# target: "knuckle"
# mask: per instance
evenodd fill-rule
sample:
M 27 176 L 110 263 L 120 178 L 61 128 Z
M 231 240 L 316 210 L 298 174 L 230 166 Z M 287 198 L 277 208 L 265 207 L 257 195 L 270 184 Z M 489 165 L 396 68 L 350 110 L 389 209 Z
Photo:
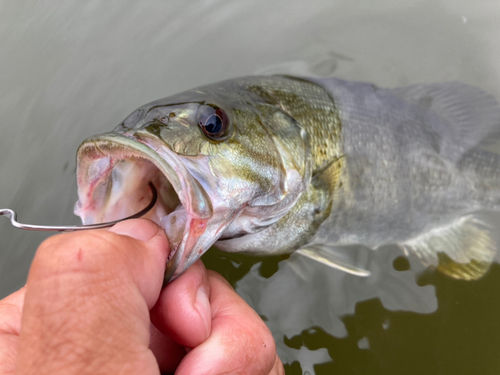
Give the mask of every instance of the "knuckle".
M 215 281 L 223 284 L 228 287 L 232 290 L 234 290 L 234 289 L 231 285 L 223 276 L 216 272 L 212 270 L 207 270 L 208 279 L 211 281 Z
M 276 353 L 276 345 L 273 337 L 270 331 L 266 325 L 262 321 L 261 335 L 262 347 L 264 356 L 267 358 L 269 369 L 273 367 L 275 361 Z
M 285 372 L 284 367 L 281 360 L 277 354 L 276 355 L 274 365 L 270 372 L 269 371 L 269 375 L 285 375 Z
M 20 328 L 21 312 L 19 306 L 1 301 L 0 302 L 0 315 L 2 318 L 0 321 L 0 334 L 7 334 L 20 335 Z
M 253 324 L 246 325 L 246 329 L 242 329 L 238 339 L 239 346 L 244 343 L 243 347 L 246 347 L 246 362 L 245 366 L 247 371 L 251 371 L 252 374 L 269 374 L 274 369 L 276 358 L 276 347 L 274 339 L 269 329 L 258 316 L 259 321 L 256 320 Z

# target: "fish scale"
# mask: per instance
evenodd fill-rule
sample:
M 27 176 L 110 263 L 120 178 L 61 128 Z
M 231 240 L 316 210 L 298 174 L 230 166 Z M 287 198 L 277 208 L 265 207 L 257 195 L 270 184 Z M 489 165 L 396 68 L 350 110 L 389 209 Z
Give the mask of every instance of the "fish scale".
M 251 84 L 248 88 L 278 107 L 295 120 L 305 129 L 308 134 L 313 162 L 313 171 L 321 170 L 326 165 L 342 155 L 341 146 L 341 124 L 333 101 L 326 91 L 314 84 L 306 81 L 288 79 L 271 78 L 264 78 Z

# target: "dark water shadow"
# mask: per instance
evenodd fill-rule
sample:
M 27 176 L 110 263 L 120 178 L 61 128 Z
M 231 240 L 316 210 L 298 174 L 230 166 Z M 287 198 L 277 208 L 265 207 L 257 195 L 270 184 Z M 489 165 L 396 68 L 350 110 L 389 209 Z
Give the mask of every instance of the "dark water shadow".
M 500 369 L 498 350 L 500 342 L 500 299 L 496 298 L 498 285 L 500 285 L 500 265 L 494 264 L 486 276 L 476 281 L 459 281 L 429 270 L 423 272 L 415 281 L 418 287 L 434 287 L 438 305 L 437 311 L 423 313 L 387 308 L 378 297 L 358 301 L 352 314 L 338 316 L 346 331 L 344 335 L 332 334 L 330 325 L 308 325 L 298 317 L 294 334 L 285 333 L 275 316 L 266 315 L 251 296 L 249 302 L 264 318 L 273 331 L 278 348 L 285 349 L 282 353 L 287 374 L 437 374 L 496 374 Z M 253 272 L 258 273 L 260 280 L 266 279 L 270 285 L 283 267 L 283 257 L 256 258 L 239 254 L 227 254 L 214 249 L 203 257 L 207 267 L 222 273 L 234 285 L 238 286 L 244 278 Z M 294 314 L 290 306 L 302 303 L 302 294 L 298 291 L 295 299 L 282 306 L 282 313 L 277 319 Z M 411 263 L 400 257 L 396 257 L 391 265 L 398 273 L 407 271 Z M 313 317 L 317 310 L 324 308 L 324 302 L 315 306 L 310 306 L 310 312 Z M 265 289 L 252 282 L 258 293 L 265 293 Z M 332 319 L 336 315 L 335 311 L 329 311 Z M 332 296 L 338 302 L 347 300 Z M 275 295 L 278 304 L 284 301 Z M 244 292 L 243 296 L 248 299 L 249 295 Z

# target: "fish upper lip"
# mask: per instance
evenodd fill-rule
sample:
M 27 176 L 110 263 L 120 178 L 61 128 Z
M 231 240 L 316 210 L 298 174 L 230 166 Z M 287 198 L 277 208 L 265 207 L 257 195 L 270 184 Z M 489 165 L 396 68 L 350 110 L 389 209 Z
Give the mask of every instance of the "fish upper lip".
M 189 238 L 196 235 L 196 229 L 191 228 L 195 224 L 204 223 L 213 216 L 212 203 L 205 190 L 197 180 L 191 175 L 175 153 L 167 146 L 155 144 L 155 139 L 151 137 L 144 137 L 139 134 L 134 136 L 111 133 L 106 133 L 101 135 L 93 136 L 84 141 L 77 151 L 78 164 L 77 169 L 78 193 L 81 198 L 85 193 L 86 186 L 91 186 L 93 182 L 88 170 L 89 163 L 88 159 L 94 160 L 118 154 L 118 161 L 130 157 L 138 157 L 148 160 L 153 163 L 170 182 L 187 214 L 186 224 L 181 243 L 175 248 L 171 248 L 164 280 L 168 281 L 176 277 L 176 271 L 183 268 L 183 264 L 196 242 Z

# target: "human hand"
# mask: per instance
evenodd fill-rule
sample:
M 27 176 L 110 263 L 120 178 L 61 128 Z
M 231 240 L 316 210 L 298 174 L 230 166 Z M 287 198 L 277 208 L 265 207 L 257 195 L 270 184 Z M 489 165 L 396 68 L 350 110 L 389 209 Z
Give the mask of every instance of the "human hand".
M 275 344 L 270 332 L 257 314 L 241 299 L 221 276 L 214 272 L 206 270 L 200 260 L 178 278 L 162 289 L 164 267 L 169 251 L 166 235 L 153 223 L 142 218 L 119 223 L 109 230 L 78 232 L 53 236 L 41 244 L 33 261 L 26 286 L 0 301 L 0 374 L 151 374 L 166 373 L 187 374 L 284 374 L 283 366 L 276 354 Z

